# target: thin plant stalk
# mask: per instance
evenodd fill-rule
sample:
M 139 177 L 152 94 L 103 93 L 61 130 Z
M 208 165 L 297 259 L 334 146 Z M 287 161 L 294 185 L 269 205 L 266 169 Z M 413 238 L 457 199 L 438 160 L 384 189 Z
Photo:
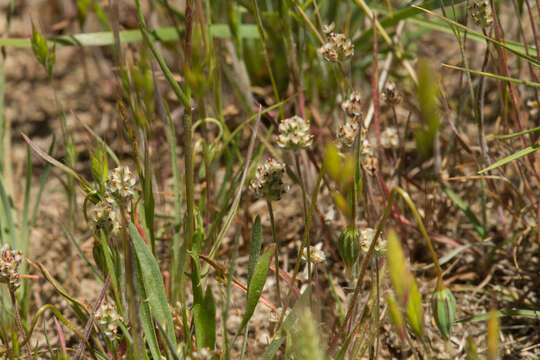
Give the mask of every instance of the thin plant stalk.
M 298 152 L 294 152 L 296 170 L 298 178 L 302 193 L 303 209 L 304 223 L 307 223 L 307 200 L 305 184 L 303 179 L 301 170 L 300 165 L 300 161 Z M 311 276 L 312 278 L 311 269 L 311 256 L 309 234 L 308 232 L 307 237 L 307 244 L 305 245 L 307 250 L 307 256 L 308 278 L 308 284 L 312 285 L 311 284 Z M 312 304 L 312 291 L 309 295 L 310 303 L 310 308 Z M 300 249 L 299 255 L 301 259 L 301 256 L 304 249 Z
M 15 295 L 15 291 L 9 288 L 9 292 L 12 304 L 14 310 L 16 323 L 19 331 L 24 340 L 25 339 L 27 338 L 24 328 L 22 324 L 20 313 L 18 308 L 17 301 Z M 29 342 L 26 342 L 25 344 L 28 354 L 29 357 L 32 357 L 32 350 L 29 344 Z
M 266 200 L 267 205 L 270 217 L 271 226 L 272 232 L 272 241 L 276 244 L 274 254 L 275 273 L 276 289 L 276 296 L 278 300 L 278 305 L 282 304 L 281 294 L 280 287 L 279 264 L 279 250 L 280 246 L 278 238 L 276 235 L 276 230 L 273 210 L 271 202 L 272 201 Z

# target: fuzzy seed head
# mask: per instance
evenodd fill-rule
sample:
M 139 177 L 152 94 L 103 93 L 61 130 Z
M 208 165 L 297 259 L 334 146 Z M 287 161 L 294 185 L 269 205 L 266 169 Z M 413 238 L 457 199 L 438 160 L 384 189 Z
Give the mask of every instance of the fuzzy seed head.
M 313 142 L 314 136 L 311 132 L 309 122 L 300 117 L 295 115 L 295 116 L 282 120 L 279 126 L 279 135 L 277 139 L 278 145 L 283 148 L 294 150 L 309 148 Z
M 255 176 L 250 183 L 250 189 L 252 190 L 256 197 L 263 198 L 270 201 L 275 201 L 280 200 L 282 195 L 288 191 L 288 187 L 283 182 L 283 176 L 285 172 L 285 165 L 272 158 L 268 158 L 265 163 L 259 166 L 256 171 Z
M 6 243 L 0 249 L 0 283 L 5 282 L 8 286 L 10 291 L 13 292 L 19 288 L 21 284 L 20 275 L 17 270 L 23 258 L 22 252 L 18 250 L 11 250 L 9 245 Z

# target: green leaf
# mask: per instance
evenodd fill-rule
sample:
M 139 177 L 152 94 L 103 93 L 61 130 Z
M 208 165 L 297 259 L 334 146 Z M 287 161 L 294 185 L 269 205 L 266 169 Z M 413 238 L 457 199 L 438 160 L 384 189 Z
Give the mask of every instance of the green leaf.
M 142 279 L 147 298 L 144 300 L 149 304 L 152 315 L 162 324 L 165 323 L 168 337 L 172 340 L 175 348 L 177 347 L 172 317 L 169 307 L 161 273 L 158 263 L 145 243 L 134 224 L 130 222 L 129 227 L 130 236 L 133 244 L 135 254 L 140 265 L 143 276 Z
M 253 274 L 248 286 L 247 295 L 246 308 L 241 325 L 235 336 L 235 338 L 242 332 L 252 316 L 258 303 L 260 297 L 265 284 L 269 267 L 270 258 L 273 252 L 274 245 L 271 245 L 267 251 L 260 257 L 254 269 Z
M 498 161 L 491 165 L 486 168 L 479 171 L 479 174 L 492 170 L 508 163 L 515 160 L 530 154 L 540 149 L 540 143 L 536 143 L 536 144 L 530 146 L 517 152 Z
M 214 349 L 216 340 L 216 307 L 212 291 L 210 285 L 208 285 L 206 291 L 203 302 L 200 304 L 196 304 L 193 308 L 195 328 L 197 347 L 200 349 L 205 348 Z
M 480 237 L 483 238 L 486 236 L 486 230 L 475 215 L 470 208 L 460 197 L 444 184 L 440 183 L 441 188 L 447 195 L 458 207 L 467 217 Z
M 252 234 L 248 265 L 248 276 L 247 274 L 248 284 L 250 282 L 255 267 L 261 250 L 262 240 L 262 230 L 261 221 L 259 216 L 257 216 L 253 225 Z

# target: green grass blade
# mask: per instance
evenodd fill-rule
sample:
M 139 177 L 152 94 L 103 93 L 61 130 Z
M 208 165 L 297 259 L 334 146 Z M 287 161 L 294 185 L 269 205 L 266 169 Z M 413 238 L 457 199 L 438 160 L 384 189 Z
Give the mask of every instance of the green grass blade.
M 93 46 L 107 46 L 114 45 L 114 36 L 113 32 L 97 32 L 93 33 L 84 33 L 48 38 L 49 47 L 55 43 L 57 47 L 66 46 L 82 46 L 86 47 Z M 166 27 L 147 32 L 153 41 L 164 42 L 178 41 L 178 31 L 173 27 Z M 30 38 L 0 38 L 0 46 L 19 48 L 31 48 L 31 42 Z M 136 43 L 143 41 L 143 36 L 139 30 L 119 31 L 120 43 Z M 259 37 L 258 31 L 256 26 L 251 24 L 242 24 L 239 30 L 239 37 L 246 39 L 255 39 Z M 231 35 L 227 24 L 213 24 L 211 27 L 211 33 L 214 38 L 230 38 Z M 180 34 L 183 34 L 183 29 L 180 29 Z
M 505 310 L 497 311 L 497 315 L 500 319 L 500 317 L 509 317 L 516 316 L 540 319 L 540 310 L 515 309 L 513 310 Z M 484 321 L 488 319 L 490 315 L 489 313 L 481 314 L 461 319 L 460 319 L 455 322 L 473 322 Z
M 503 135 L 494 135 L 488 136 L 487 140 L 503 140 L 510 139 L 524 135 L 540 131 L 540 127 L 535 127 L 537 128 L 530 129 L 515 133 L 511 134 Z
M 516 55 L 521 58 L 533 64 L 538 67 L 540 67 L 540 61 L 532 57 L 536 52 L 532 53 L 531 56 L 526 54 L 522 45 L 520 50 L 514 46 L 510 46 L 506 43 L 503 43 L 493 38 L 476 31 L 453 20 L 437 14 L 433 12 L 426 9 L 420 7 L 414 6 L 415 8 L 419 9 L 428 14 L 443 20 L 449 24 L 455 27 L 455 29 L 469 34 L 473 34 L 482 38 L 490 42 L 502 47 Z
M 158 263 L 150 250 L 145 243 L 134 224 L 130 223 L 129 228 L 130 236 L 132 240 L 135 254 L 141 267 L 141 270 L 144 275 L 142 279 L 147 296 L 147 301 L 150 307 L 153 316 L 161 323 L 165 323 L 168 336 L 174 342 L 175 348 L 176 346 L 172 316 L 168 304 L 164 284 Z
M 530 86 L 540 88 L 540 83 L 533 82 L 504 76 L 478 71 L 473 70 L 457 66 L 445 64 L 442 64 L 442 66 L 452 69 L 458 70 L 487 77 L 493 78 L 499 80 L 512 82 L 518 84 Z
M 508 163 L 515 160 L 528 155 L 540 149 L 540 143 L 535 143 L 537 144 L 532 145 L 517 152 L 498 161 L 484 169 L 481 170 L 477 173 L 481 174 L 488 171 L 492 170 Z

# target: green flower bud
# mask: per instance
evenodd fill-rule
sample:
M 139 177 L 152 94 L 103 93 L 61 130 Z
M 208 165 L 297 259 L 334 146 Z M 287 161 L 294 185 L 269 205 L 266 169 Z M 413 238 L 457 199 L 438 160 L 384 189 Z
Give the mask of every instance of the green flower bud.
M 338 250 L 341 257 L 347 267 L 350 268 L 355 264 L 358 258 L 360 249 L 360 232 L 358 229 L 348 228 L 343 231 L 338 240 Z
M 432 313 L 435 321 L 443 337 L 447 339 L 450 337 L 452 326 L 454 322 L 456 313 L 456 300 L 449 288 L 446 287 L 441 290 L 435 291 L 431 299 Z

